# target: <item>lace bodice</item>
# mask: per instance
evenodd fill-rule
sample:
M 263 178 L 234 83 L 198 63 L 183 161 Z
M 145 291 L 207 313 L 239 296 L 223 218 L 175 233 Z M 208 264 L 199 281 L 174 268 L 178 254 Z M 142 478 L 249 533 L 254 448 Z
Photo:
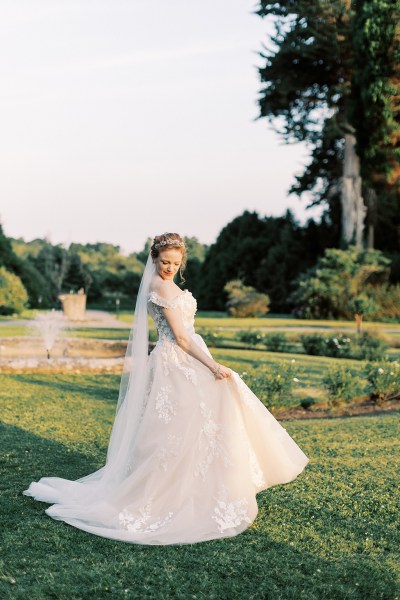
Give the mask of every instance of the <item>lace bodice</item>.
M 149 311 L 155 323 L 160 341 L 166 338 L 171 341 L 175 342 L 175 338 L 165 317 L 162 310 L 163 307 L 170 308 L 174 308 L 178 307 L 181 309 L 183 321 L 188 333 L 194 333 L 194 318 L 197 308 L 197 302 L 190 291 L 184 290 L 171 300 L 167 301 L 154 291 L 149 293 L 148 302 Z

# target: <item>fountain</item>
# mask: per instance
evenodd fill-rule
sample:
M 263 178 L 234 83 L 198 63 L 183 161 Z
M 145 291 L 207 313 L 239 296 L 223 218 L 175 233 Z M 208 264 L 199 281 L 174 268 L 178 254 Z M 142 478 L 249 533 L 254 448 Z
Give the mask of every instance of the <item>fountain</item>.
M 50 353 L 58 337 L 69 325 L 68 321 L 60 311 L 56 311 L 52 309 L 51 313 L 37 314 L 32 323 L 33 328 L 38 332 L 41 337 L 47 354 L 47 358 L 50 359 Z
M 60 311 L 53 310 L 45 314 L 39 313 L 28 325 L 31 335 L 25 336 L 1 337 L 0 354 L 0 372 L 30 371 L 35 372 L 96 372 L 121 373 L 128 340 L 121 339 L 115 340 L 80 337 L 67 337 L 65 331 L 77 326 Z

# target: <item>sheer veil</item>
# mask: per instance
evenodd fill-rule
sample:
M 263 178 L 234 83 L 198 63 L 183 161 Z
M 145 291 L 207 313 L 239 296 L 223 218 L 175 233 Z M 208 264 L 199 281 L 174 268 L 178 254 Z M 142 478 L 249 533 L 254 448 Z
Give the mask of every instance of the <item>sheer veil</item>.
M 137 296 L 136 305 L 124 360 L 114 423 L 111 432 L 105 465 L 99 470 L 78 480 L 81 483 L 96 483 L 107 484 L 111 482 L 115 484 L 123 480 L 126 476 L 135 446 L 136 435 L 142 412 L 146 388 L 148 381 L 148 314 L 147 310 L 150 285 L 155 272 L 155 266 L 150 253 L 149 253 Z

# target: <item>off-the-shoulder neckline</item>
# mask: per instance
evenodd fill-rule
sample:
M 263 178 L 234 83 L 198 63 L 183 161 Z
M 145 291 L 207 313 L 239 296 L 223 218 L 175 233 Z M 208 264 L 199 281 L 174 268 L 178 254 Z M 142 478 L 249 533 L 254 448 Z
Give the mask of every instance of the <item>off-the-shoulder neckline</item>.
M 153 294 L 160 298 L 162 300 L 166 302 L 171 303 L 181 296 L 182 296 L 186 293 L 191 293 L 189 290 L 185 289 L 172 298 L 168 300 L 167 300 L 161 296 L 155 291 L 153 290 L 149 292 L 149 297 Z

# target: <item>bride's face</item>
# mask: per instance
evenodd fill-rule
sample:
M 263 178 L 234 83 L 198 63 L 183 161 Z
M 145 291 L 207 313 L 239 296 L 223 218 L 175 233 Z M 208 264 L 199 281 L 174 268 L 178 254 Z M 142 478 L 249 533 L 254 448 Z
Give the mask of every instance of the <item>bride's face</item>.
M 182 253 L 178 249 L 174 248 L 166 249 L 159 252 L 159 256 L 156 258 L 155 263 L 156 269 L 161 278 L 165 280 L 172 280 L 179 269 L 182 261 Z

